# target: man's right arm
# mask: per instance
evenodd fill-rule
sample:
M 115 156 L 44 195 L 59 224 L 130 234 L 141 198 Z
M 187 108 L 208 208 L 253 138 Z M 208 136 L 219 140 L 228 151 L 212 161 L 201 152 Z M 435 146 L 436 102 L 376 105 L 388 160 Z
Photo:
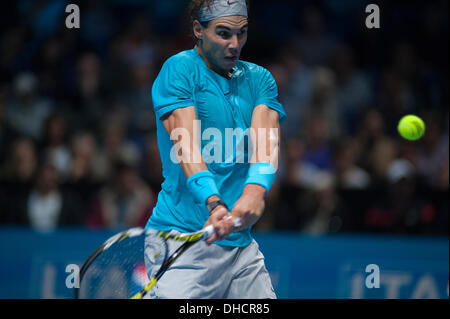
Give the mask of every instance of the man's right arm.
M 203 171 L 209 171 L 201 155 L 201 151 L 200 139 L 195 137 L 200 135 L 195 108 L 193 105 L 188 107 L 179 108 L 172 111 L 169 116 L 164 119 L 163 124 L 174 144 L 177 145 L 176 151 L 177 151 L 176 157 L 187 179 L 196 174 Z M 230 234 L 233 229 L 233 223 L 231 220 L 231 215 L 226 207 L 219 205 L 211 212 L 210 217 L 205 225 L 212 224 L 217 232 L 206 242 L 211 243 L 216 240 L 220 240 L 225 238 Z M 207 198 L 205 204 L 219 199 L 218 195 L 212 195 Z

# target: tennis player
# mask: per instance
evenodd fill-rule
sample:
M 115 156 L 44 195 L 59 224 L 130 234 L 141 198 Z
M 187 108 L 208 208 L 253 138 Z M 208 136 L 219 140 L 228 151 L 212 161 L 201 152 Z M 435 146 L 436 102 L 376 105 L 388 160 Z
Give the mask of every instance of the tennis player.
M 276 298 L 269 275 L 265 267 L 264 258 L 250 232 L 251 228 L 262 215 L 265 204 L 265 197 L 275 178 L 277 168 L 279 140 L 279 124 L 286 116 L 281 104 L 277 100 L 277 86 L 271 74 L 261 66 L 239 60 L 242 49 L 247 41 L 248 19 L 248 3 L 244 0 L 192 0 L 189 7 L 196 44 L 193 49 L 181 52 L 166 60 L 152 87 L 152 98 L 157 120 L 157 140 L 162 161 L 164 181 L 155 207 L 146 227 L 163 231 L 175 230 L 183 233 L 196 231 L 210 224 L 214 225 L 215 233 L 207 242 L 202 242 L 192 247 L 173 264 L 151 292 L 151 298 Z M 237 217 L 241 218 L 242 226 L 236 230 L 233 221 Z M 229 144 L 230 132 L 234 133 Z

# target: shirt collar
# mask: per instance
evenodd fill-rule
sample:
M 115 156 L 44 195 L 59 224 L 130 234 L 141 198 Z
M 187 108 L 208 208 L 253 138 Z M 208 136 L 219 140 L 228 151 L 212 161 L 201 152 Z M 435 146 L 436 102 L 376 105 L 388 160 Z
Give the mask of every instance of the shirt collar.
M 230 79 L 228 79 L 218 74 L 214 71 L 209 68 L 206 64 L 202 57 L 200 56 L 195 47 L 192 50 L 194 54 L 197 58 L 201 60 L 201 62 L 204 66 L 206 68 L 212 72 L 213 72 L 219 76 L 227 80 L 229 80 L 240 77 L 243 73 L 241 66 L 240 60 L 237 61 L 235 66 L 232 69 L 233 71 Z

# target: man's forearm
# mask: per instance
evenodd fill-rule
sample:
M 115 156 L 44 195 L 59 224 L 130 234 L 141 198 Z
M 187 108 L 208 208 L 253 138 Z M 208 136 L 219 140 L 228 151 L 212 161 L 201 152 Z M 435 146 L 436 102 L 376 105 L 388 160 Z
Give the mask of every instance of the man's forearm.
M 253 150 L 251 161 L 251 165 L 258 162 L 266 162 L 272 164 L 277 170 L 278 166 L 279 149 L 280 139 L 279 141 L 280 135 L 279 116 L 277 112 L 264 105 L 260 105 L 255 108 L 252 116 L 251 131 Z
M 264 187 L 256 184 L 249 184 L 245 185 L 242 195 L 248 195 L 254 197 L 252 198 L 257 198 L 264 199 L 264 197 L 266 190 Z
M 279 147 L 279 116 L 278 112 L 271 109 L 264 105 L 258 105 L 253 112 L 251 125 L 252 151 L 251 166 L 248 173 L 245 189 L 246 195 L 259 196 L 263 188 L 265 192 L 263 196 L 267 194 L 272 184 L 275 179 L 275 175 L 278 167 Z

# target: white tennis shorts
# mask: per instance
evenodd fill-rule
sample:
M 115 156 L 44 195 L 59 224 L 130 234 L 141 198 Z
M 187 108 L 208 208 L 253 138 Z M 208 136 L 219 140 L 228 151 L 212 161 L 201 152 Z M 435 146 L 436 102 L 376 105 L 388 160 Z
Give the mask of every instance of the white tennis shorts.
M 161 299 L 275 299 L 276 297 L 269 274 L 264 263 L 264 256 L 260 251 L 257 243 L 254 239 L 247 247 L 230 247 L 213 244 L 209 245 L 202 241 L 196 243 L 189 248 L 174 262 L 149 293 L 147 297 Z M 182 243 L 168 240 L 169 254 L 173 253 Z M 149 257 L 145 256 L 146 265 Z

